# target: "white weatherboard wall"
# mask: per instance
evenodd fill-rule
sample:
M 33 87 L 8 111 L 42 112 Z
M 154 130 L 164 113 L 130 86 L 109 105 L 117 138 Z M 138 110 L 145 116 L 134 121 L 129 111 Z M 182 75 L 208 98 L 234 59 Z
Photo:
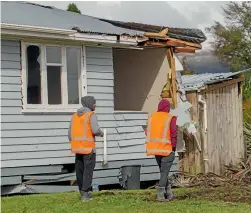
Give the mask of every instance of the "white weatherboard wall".
M 74 164 L 74 157 L 71 153 L 67 135 L 68 131 L 68 127 L 71 115 L 59 114 L 50 115 L 28 114 L 24 115 L 21 111 L 21 63 L 20 42 L 2 40 L 1 45 L 2 61 L 1 74 L 1 112 L 2 138 L 1 142 L 2 154 L 1 162 L 2 170 L 2 176 L 6 177 L 5 182 L 1 185 L 9 185 L 21 182 L 21 175 L 40 174 L 48 172 L 60 172 L 61 168 L 54 165 Z M 159 175 L 155 159 L 146 157 L 145 150 L 145 136 L 141 125 L 145 125 L 146 114 L 142 113 L 114 113 L 114 80 L 112 50 L 111 48 L 98 48 L 86 47 L 86 57 L 88 84 L 88 95 L 93 95 L 97 100 L 97 114 L 100 126 L 107 129 L 108 134 L 107 138 L 108 142 L 108 164 L 105 169 L 110 169 L 106 172 L 100 173 L 102 156 L 102 139 L 97 137 L 97 162 L 94 182 L 101 185 L 105 184 L 118 183 L 117 175 L 120 167 L 127 164 L 143 164 L 141 180 L 153 180 L 158 179 Z M 172 170 L 177 170 L 177 164 L 174 165 Z M 13 183 L 7 178 L 12 177 Z

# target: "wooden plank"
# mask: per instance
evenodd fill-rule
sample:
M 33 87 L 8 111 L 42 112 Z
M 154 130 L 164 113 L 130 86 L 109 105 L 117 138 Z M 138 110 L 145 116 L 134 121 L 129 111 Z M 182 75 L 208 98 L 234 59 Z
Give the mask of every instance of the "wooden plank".
M 114 100 L 114 95 L 113 94 L 109 94 L 103 93 L 104 94 L 96 93 L 88 92 L 89 97 L 90 96 L 94 96 L 96 100 Z
M 190 47 L 194 47 L 200 49 L 202 48 L 202 45 L 197 43 L 190 42 L 184 41 L 181 40 L 168 37 L 168 40 L 173 41 L 178 41 L 184 44 L 185 46 Z
M 131 126 L 129 127 L 120 127 L 116 128 L 119 134 L 122 133 L 131 133 L 138 132 L 142 132 L 144 131 L 142 127 L 143 126 Z
M 147 120 L 147 113 L 138 113 L 138 112 L 133 114 L 127 113 L 129 114 L 123 114 L 124 119 L 127 120 Z
M 108 59 L 92 58 L 87 58 L 86 63 L 88 65 L 94 65 L 109 66 L 113 66 L 113 59 Z
M 141 126 L 146 125 L 146 121 L 144 120 L 134 120 L 136 121 L 132 120 L 134 121 L 117 121 L 117 125 L 120 127 L 125 127 L 129 126 L 127 127 L 132 126 Z
M 49 185 L 26 185 L 29 187 L 24 190 L 23 190 L 19 193 L 25 193 L 23 194 L 32 193 L 30 194 L 37 193 L 56 193 L 67 192 L 71 192 L 78 191 L 78 187 L 76 186 L 65 186 Z
M 2 138 L 12 138 L 29 137 L 40 137 L 50 136 L 48 137 L 55 136 L 67 136 L 68 134 L 68 128 L 63 129 L 63 128 L 61 129 L 53 129 L 33 130 L 15 130 L 15 134 L 12 133 L 14 132 L 10 130 L 2 131 Z M 117 132 L 118 131 L 114 128 L 107 128 L 108 135 L 109 134 L 116 134 Z
M 21 100 L 1 100 L 1 106 L 4 107 L 4 106 L 7 107 L 17 106 L 21 106 L 22 102 L 21 104 Z
M 104 107 L 102 106 L 107 107 L 113 107 L 114 109 L 114 101 L 108 100 L 97 100 L 96 103 L 97 103 L 97 107 Z M 111 119 L 114 120 L 114 119 L 115 118 Z
M 2 149 L 1 152 L 4 153 L 13 153 L 32 152 L 53 151 L 53 150 L 57 151 L 58 150 L 70 150 L 70 144 L 68 140 L 63 141 L 65 142 L 59 143 L 53 143 L 53 141 L 50 142 L 52 143 L 42 144 L 18 144 L 14 146 L 12 145 L 2 145 Z M 135 140 L 112 141 L 108 141 L 108 154 L 118 153 L 133 152 L 145 152 L 145 140 L 143 139 L 139 139 Z M 103 142 L 96 142 L 97 154 L 103 154 Z M 3 158 L 3 160 L 7 160 L 5 159 Z
M 21 87 L 21 77 L 8 77 L 2 76 L 1 79 L 1 84 L 9 84 L 20 85 Z
M 20 42 L 19 41 L 7 40 L 3 40 L 2 38 L 1 43 L 1 48 L 3 46 L 7 46 L 20 47 Z
M 4 177 L 1 176 L 1 186 L 9 185 L 13 185 L 22 183 L 22 176 L 18 176 Z
M 97 79 L 89 79 L 87 83 L 88 86 L 109 86 L 113 87 L 114 85 L 114 84 L 113 80 L 109 80 Z
M 114 87 L 112 86 L 88 86 L 87 88 L 88 94 L 89 92 L 92 93 L 101 93 L 110 94 L 114 94 Z
M 3 153 L 15 153 L 30 152 L 36 152 L 49 151 L 56 150 L 54 151 L 61 150 L 68 150 L 70 149 L 70 145 L 69 141 L 65 141 L 64 143 L 50 144 L 43 144 L 19 145 L 11 146 L 13 145 L 3 146 L 2 144 L 1 151 Z M 1 158 L 4 160 L 7 160 L 3 158 Z M 27 153 L 28 156 L 29 153 Z
M 107 48 L 93 47 L 88 47 L 87 45 L 86 50 L 86 52 L 88 56 L 89 52 L 93 52 L 102 53 L 100 52 L 104 53 L 108 53 L 112 54 L 112 48 Z
M 125 120 L 123 114 L 118 114 L 115 110 L 115 112 L 114 116 L 116 121 L 124 121 Z
M 97 107 L 95 111 L 97 114 L 102 114 L 100 113 L 105 114 L 112 114 L 114 112 L 114 108 L 112 107 L 106 107 L 102 106 L 104 107 Z
M 17 62 L 21 62 L 21 59 L 20 54 L 13 54 L 7 53 L 3 53 L 1 56 L 1 61 L 10 61 Z
M 87 79 L 98 79 L 113 80 L 114 78 L 114 74 L 112 73 L 94 72 L 89 72 L 87 76 Z
M 21 70 L 21 63 L 20 62 L 10 61 L 2 61 L 1 64 L 1 68 L 4 69 L 17 69 Z
M 87 61 L 89 58 L 104 59 L 113 59 L 112 54 L 112 52 L 107 52 L 91 51 L 92 52 L 88 51 L 87 54 Z
M 59 158 L 55 157 L 54 158 L 36 159 L 31 159 L 33 160 L 28 159 L 20 160 L 15 160 L 3 161 L 1 162 L 1 166 L 2 168 L 11 167 L 33 166 L 48 165 L 53 165 L 70 164 L 74 164 L 75 160 L 75 158 L 73 157 L 63 157 Z M 139 164 L 141 161 L 142 163 L 140 164 L 146 164 L 151 161 L 151 162 L 154 161 L 156 162 L 154 158 L 152 157 L 143 157 L 138 159 L 127 159 L 121 160 L 121 157 L 120 159 L 115 161 L 109 160 L 108 164 L 109 165 L 104 168 L 115 168 L 120 167 L 124 165 Z M 103 167 L 101 163 L 97 161 L 95 168 L 98 169 L 102 169 Z
M 41 115 L 24 114 L 20 115 L 2 115 L 1 118 L 1 122 L 4 123 L 23 122 L 66 122 L 64 121 L 70 122 L 71 118 L 71 115 L 63 115 L 57 114 L 51 115 L 45 114 Z M 113 114 L 99 114 L 98 112 L 97 117 L 99 121 L 114 121 L 115 119 Z
M 11 100 L 21 100 L 21 91 L 19 92 L 9 92 L 1 91 L 1 99 L 4 100 L 2 99 Z
M 176 53 L 188 53 L 195 54 L 195 50 L 197 49 L 193 49 L 184 47 L 185 48 L 175 48 L 174 51 Z
M 9 77 L 7 76 L 12 77 L 20 77 L 21 79 L 21 70 L 17 69 L 5 69 L 1 68 L 1 70 L 0 75 L 3 76 Z
M 21 92 L 21 85 L 15 84 L 1 84 L 1 91 L 4 92 Z
M 16 106 L 6 107 L 2 106 L 1 114 L 4 115 L 21 115 L 22 113 L 22 106 L 20 105 L 21 106 Z M 114 108 L 112 107 L 107 106 L 103 106 L 101 107 L 97 107 L 95 111 L 98 114 L 112 114 L 114 112 Z M 56 110 L 51 113 L 51 114 L 55 114 L 57 113 Z
M 4 163 L 4 161 L 13 160 L 19 160 L 26 159 L 24 160 L 33 159 L 41 159 L 46 158 L 63 157 L 69 157 L 74 156 L 71 152 L 70 150 L 60 150 L 54 151 L 56 150 L 50 150 L 52 151 L 47 150 L 46 152 L 42 151 L 34 152 L 30 152 L 10 153 L 2 153 L 2 163 Z
M 61 172 L 63 167 L 64 166 L 58 165 L 53 165 L 55 166 L 49 165 L 47 166 L 42 166 L 36 167 L 38 166 L 30 167 L 25 167 L 7 168 L 2 168 L 1 171 L 1 176 L 10 176 L 25 175 L 40 174 L 57 173 Z
M 145 136 L 145 132 L 143 130 L 142 132 L 132 133 L 118 134 L 113 136 L 114 138 L 114 140 L 118 140 L 118 141 L 130 139 L 141 139 L 143 138 L 144 140 Z
M 245 78 L 244 77 L 240 77 L 232 80 L 227 81 L 214 84 L 208 86 L 208 88 L 202 91 L 201 92 L 203 93 L 219 89 L 223 87 L 225 87 L 235 84 L 239 82 L 241 82 L 245 81 Z
M 1 168 L 4 168 L 9 167 L 7 168 L 15 167 L 34 166 L 55 165 L 68 164 L 72 164 L 75 162 L 75 158 L 72 156 L 70 157 L 54 157 L 50 158 L 50 157 L 42 159 L 29 159 L 15 160 L 1 161 Z
M 92 65 L 87 65 L 87 74 L 90 72 L 99 72 L 112 73 L 114 72 L 113 67 L 114 66 L 108 66 Z
M 13 46 L 5 45 L 1 45 L 1 53 L 3 54 L 4 53 L 17 54 L 21 54 L 20 47 L 21 46 Z
M 144 144 L 145 146 L 145 138 L 141 138 L 143 139 L 134 139 L 124 140 L 118 141 L 118 143 L 120 147 L 129 146 L 134 146 L 140 144 Z M 145 147 L 144 148 L 145 150 Z

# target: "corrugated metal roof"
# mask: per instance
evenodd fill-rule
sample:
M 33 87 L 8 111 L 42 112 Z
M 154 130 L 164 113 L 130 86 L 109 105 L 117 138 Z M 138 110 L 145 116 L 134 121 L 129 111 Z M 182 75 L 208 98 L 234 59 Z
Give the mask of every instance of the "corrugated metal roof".
M 1 2 L 1 22 L 4 23 L 10 24 L 25 25 L 45 27 L 53 28 L 66 29 L 71 29 L 74 27 L 78 27 L 82 32 L 89 33 L 101 34 L 112 35 L 119 35 L 126 34 L 132 36 L 143 36 L 144 32 L 117 27 L 109 23 L 102 21 L 97 18 L 89 16 L 66 11 L 58 9 L 52 7 L 48 7 L 34 4 L 26 2 Z
M 234 77 L 245 72 L 251 71 L 251 69 L 246 69 L 248 70 L 238 71 L 240 72 L 218 73 L 207 73 L 195 75 L 184 75 L 180 78 L 182 78 L 182 82 L 186 91 L 190 91 L 197 90 L 205 86 L 206 85 L 224 81 L 233 79 L 233 77 Z
M 204 33 L 199 29 L 178 28 L 172 28 L 165 26 L 161 26 L 145 24 L 141 23 L 129 22 L 125 22 L 112 20 L 104 19 L 99 19 L 113 24 L 116 26 L 125 28 L 133 30 L 137 30 L 147 32 L 153 32 L 157 33 L 164 29 L 164 28 L 168 28 L 168 36 L 172 38 L 178 39 L 190 42 L 198 43 L 202 43 L 203 42 L 207 39 Z

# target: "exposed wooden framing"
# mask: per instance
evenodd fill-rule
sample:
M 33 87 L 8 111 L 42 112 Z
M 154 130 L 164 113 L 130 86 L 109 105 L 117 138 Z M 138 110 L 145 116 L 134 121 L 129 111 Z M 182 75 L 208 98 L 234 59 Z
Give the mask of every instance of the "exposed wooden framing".
M 145 34 L 146 37 L 154 37 L 161 38 L 165 39 L 167 37 L 168 29 L 169 28 L 166 28 L 164 29 L 160 32 L 159 33 L 147 32 Z
M 184 47 L 187 46 L 183 43 L 179 41 L 168 40 L 166 43 L 166 45 L 176 47 Z
M 173 49 L 171 48 L 170 48 L 166 49 L 167 60 L 168 59 L 171 70 L 171 79 L 172 93 L 171 91 L 174 106 L 176 109 L 177 105 L 177 92 L 176 77 L 175 60 L 173 56 Z
M 163 29 L 160 33 L 159 31 L 159 35 L 165 35 L 165 37 L 168 33 L 168 28 Z
M 198 49 L 201 49 L 202 48 L 201 44 L 190 42 L 183 41 L 178 39 L 175 39 L 168 37 L 168 40 L 173 41 L 177 41 L 183 43 L 185 46 L 190 47 L 194 47 Z
M 223 82 L 222 84 L 222 82 L 208 86 L 208 88 L 200 92 L 203 93 L 204 93 L 219 89 L 225 87 L 235 84 L 239 82 L 241 82 L 245 81 L 245 78 L 243 77 L 239 77 L 239 78 Z
M 196 49 L 188 48 L 189 47 L 185 47 L 183 48 L 175 48 L 174 52 L 175 50 L 175 53 L 193 53 L 194 54 Z

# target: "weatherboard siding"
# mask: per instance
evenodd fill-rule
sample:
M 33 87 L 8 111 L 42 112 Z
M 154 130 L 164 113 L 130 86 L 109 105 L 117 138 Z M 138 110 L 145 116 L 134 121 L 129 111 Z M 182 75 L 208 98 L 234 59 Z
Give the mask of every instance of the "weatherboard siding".
M 1 60 L 2 65 L 1 72 L 1 109 L 2 141 L 1 139 L 2 152 L 1 165 L 4 170 L 9 169 L 11 175 L 11 170 L 21 167 L 31 167 L 53 165 L 70 164 L 74 164 L 74 157 L 71 153 L 68 138 L 68 127 L 71 116 L 66 114 L 56 114 L 51 115 L 33 114 L 22 114 L 21 91 L 21 61 L 20 42 L 2 40 L 1 45 L 1 51 L 2 55 Z M 141 162 L 151 162 L 151 167 L 156 166 L 154 159 L 145 155 L 145 138 L 144 131 L 142 127 L 146 121 L 146 113 L 114 112 L 114 80 L 112 50 L 111 48 L 100 48 L 86 47 L 86 59 L 87 81 L 87 89 L 88 95 L 93 95 L 97 100 L 97 114 L 100 126 L 107 129 L 108 153 L 108 164 L 104 169 L 116 169 L 123 165 L 131 164 L 137 160 Z M 102 169 L 101 163 L 103 156 L 103 139 L 98 137 L 97 140 L 97 162 L 96 169 Z M 172 171 L 177 170 L 177 164 L 174 164 Z M 34 172 L 27 170 L 25 174 L 34 174 Z M 152 172 L 158 176 L 156 172 L 156 168 Z M 147 174 L 143 178 L 147 179 Z

